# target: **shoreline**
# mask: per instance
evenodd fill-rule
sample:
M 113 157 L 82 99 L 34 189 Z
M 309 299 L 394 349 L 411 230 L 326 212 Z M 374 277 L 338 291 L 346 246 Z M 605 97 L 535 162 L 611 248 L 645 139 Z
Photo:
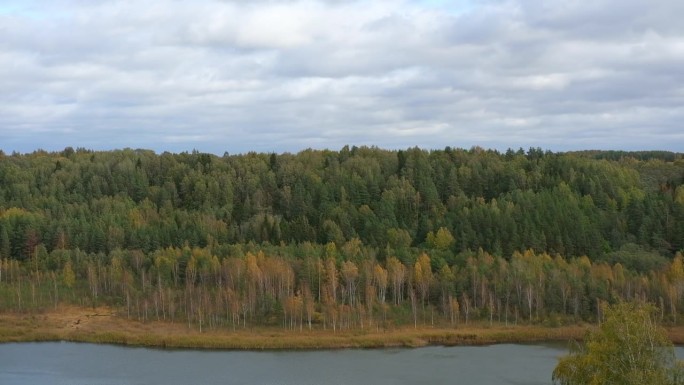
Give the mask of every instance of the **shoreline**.
M 478 324 L 450 326 L 435 326 L 423 325 L 416 328 L 406 326 L 389 329 L 368 328 L 337 331 L 307 328 L 290 330 L 274 327 L 223 328 L 204 330 L 201 334 L 196 327 L 188 328 L 187 324 L 158 321 L 141 322 L 118 316 L 109 308 L 91 308 L 63 307 L 58 309 L 34 314 L 0 313 L 0 343 L 66 341 L 168 349 L 276 350 L 297 350 L 369 348 L 412 348 L 426 346 L 484 345 L 510 343 L 563 342 L 581 339 L 594 325 L 578 325 L 551 327 L 536 325 L 500 325 Z M 667 328 L 673 344 L 684 344 L 684 327 Z

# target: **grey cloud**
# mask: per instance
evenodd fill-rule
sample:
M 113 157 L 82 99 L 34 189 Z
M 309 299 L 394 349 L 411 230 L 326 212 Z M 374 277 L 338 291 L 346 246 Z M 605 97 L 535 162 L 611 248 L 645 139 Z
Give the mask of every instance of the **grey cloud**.
M 683 6 L 675 1 L 602 0 L 559 3 L 527 0 L 478 2 L 465 11 L 449 13 L 442 8 L 424 7 L 418 2 L 386 0 L 372 3 L 340 1 L 219 1 L 185 2 L 168 0 L 91 2 L 60 0 L 41 12 L 0 14 L 0 135 L 3 150 L 58 149 L 67 145 L 97 148 L 137 147 L 179 151 L 195 148 L 211 152 L 296 151 L 306 147 L 338 148 L 345 144 L 364 144 L 395 148 L 417 145 L 431 147 L 483 145 L 500 148 L 538 146 L 560 150 L 587 148 L 657 148 L 684 151 L 680 123 L 684 117 L 684 28 L 676 16 Z

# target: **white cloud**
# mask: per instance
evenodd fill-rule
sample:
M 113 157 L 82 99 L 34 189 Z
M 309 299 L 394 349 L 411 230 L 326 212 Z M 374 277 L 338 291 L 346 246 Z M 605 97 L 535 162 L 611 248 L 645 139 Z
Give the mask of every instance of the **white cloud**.
M 336 148 L 346 144 L 370 144 L 385 147 L 493 146 L 497 148 L 538 146 L 560 150 L 582 148 L 658 148 L 684 151 L 680 124 L 684 115 L 684 26 L 678 19 L 684 8 L 678 1 L 601 0 L 554 3 L 536 0 L 438 2 L 390 0 L 372 2 L 346 1 L 119 1 L 92 2 L 73 0 L 27 3 L 14 0 L 0 10 L 0 133 L 4 151 L 84 146 L 96 148 L 139 147 L 177 151 L 195 148 L 219 153 L 255 150 L 294 151 L 310 146 Z

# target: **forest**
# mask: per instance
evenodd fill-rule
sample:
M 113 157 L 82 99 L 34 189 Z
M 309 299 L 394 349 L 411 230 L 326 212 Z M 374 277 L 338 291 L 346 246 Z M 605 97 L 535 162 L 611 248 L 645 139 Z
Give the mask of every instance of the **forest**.
M 456 325 L 473 322 L 565 324 L 598 319 L 605 305 L 628 299 L 652 302 L 660 307 L 662 320 L 677 324 L 684 306 L 684 153 L 597 151 L 555 153 L 537 148 L 501 151 L 478 148 L 431 150 L 412 148 L 401 150 L 346 146 L 340 150 L 307 150 L 294 154 L 257 153 L 213 155 L 195 151 L 177 154 L 138 150 L 96 151 L 68 148 L 60 152 L 0 153 L 0 312 L 37 312 L 64 304 L 91 306 L 104 304 L 115 307 L 121 316 L 139 320 L 166 320 L 200 328 L 234 328 L 261 325 L 289 328 L 328 328 L 332 330 L 426 324 Z

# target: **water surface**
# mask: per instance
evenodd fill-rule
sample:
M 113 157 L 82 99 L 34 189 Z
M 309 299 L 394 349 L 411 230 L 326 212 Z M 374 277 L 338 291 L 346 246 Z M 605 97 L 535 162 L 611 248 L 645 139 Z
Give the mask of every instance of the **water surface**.
M 411 349 L 288 351 L 234 351 L 164 350 L 78 343 L 55 342 L 51 343 L 22 343 L 0 344 L 0 385 L 53 384 L 57 385 L 184 384 L 334 385 L 359 384 L 413 384 L 462 384 L 466 385 L 523 384 L 528 385 L 551 384 L 551 373 L 558 357 L 566 353 L 565 345 L 520 345 L 508 344 L 471 347 L 430 347 Z

